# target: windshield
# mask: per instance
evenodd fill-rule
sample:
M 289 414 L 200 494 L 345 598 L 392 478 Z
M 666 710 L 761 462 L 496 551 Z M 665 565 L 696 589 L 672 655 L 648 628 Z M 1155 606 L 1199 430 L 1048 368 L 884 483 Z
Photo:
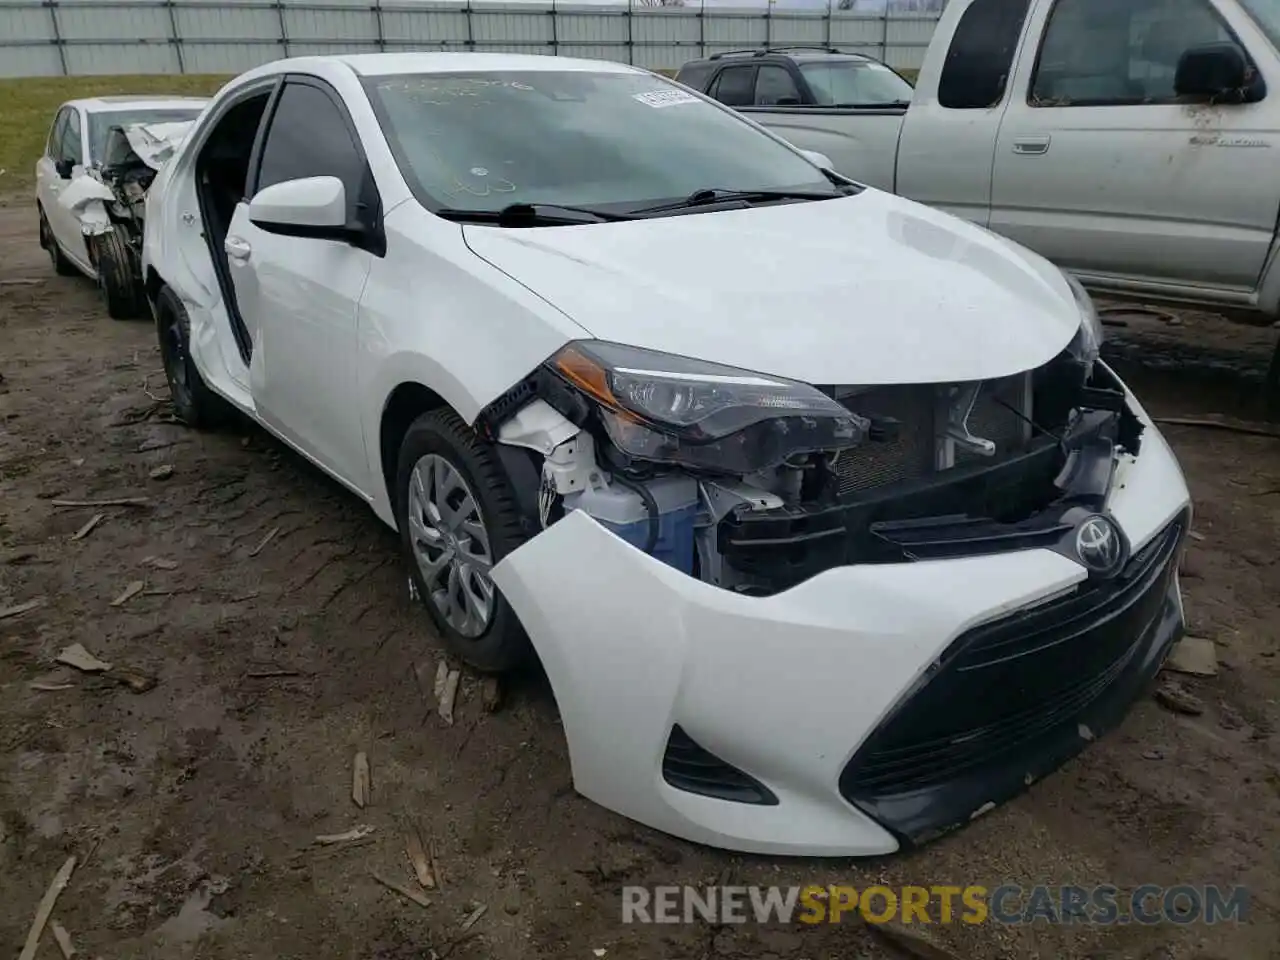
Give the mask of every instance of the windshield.
M 105 112 L 89 113 L 90 163 L 98 163 L 104 155 L 109 131 L 112 127 L 119 126 L 126 129 L 135 124 L 191 120 L 198 116 L 203 108 L 200 103 L 190 107 L 157 109 L 117 110 Z
M 1280 50 L 1280 0 L 1241 0 L 1241 4 L 1257 23 L 1260 28 L 1276 48 Z
M 914 92 L 910 84 L 888 67 L 879 63 L 864 61 L 833 61 L 802 63 L 800 69 L 810 88 L 817 103 L 821 105 L 845 105 L 850 106 L 877 105 L 911 101 Z
M 806 188 L 834 195 L 831 181 L 807 160 L 733 114 L 699 98 L 663 78 L 647 74 L 570 71 L 523 71 L 418 75 L 375 78 L 369 82 L 371 100 L 404 176 L 422 204 L 430 208 L 497 211 L 517 203 L 570 205 L 623 210 L 685 198 L 705 188 L 746 191 Z

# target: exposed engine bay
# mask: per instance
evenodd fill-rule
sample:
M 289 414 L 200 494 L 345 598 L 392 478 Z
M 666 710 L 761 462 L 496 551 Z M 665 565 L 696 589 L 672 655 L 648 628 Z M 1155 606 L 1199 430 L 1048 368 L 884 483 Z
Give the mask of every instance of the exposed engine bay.
M 535 451 L 538 496 L 525 506 L 534 532 L 579 509 L 644 552 L 698 579 L 738 593 L 763 596 L 786 590 L 833 566 L 968 556 L 1035 547 L 1057 549 L 1082 516 L 1102 510 L 1121 454 L 1137 455 L 1143 429 L 1114 374 L 1074 344 L 1040 368 L 1000 379 L 969 383 L 812 387 L 734 370 L 680 369 L 680 359 L 639 350 L 593 341 L 570 344 L 527 380 L 487 409 L 477 425 L 500 444 Z
M 188 132 L 193 120 L 110 127 L 101 162 L 87 169 L 64 190 L 58 200 L 79 219 L 91 262 L 98 269 L 105 267 L 119 275 L 112 278 L 115 283 L 139 282 L 146 194 L 159 170 Z

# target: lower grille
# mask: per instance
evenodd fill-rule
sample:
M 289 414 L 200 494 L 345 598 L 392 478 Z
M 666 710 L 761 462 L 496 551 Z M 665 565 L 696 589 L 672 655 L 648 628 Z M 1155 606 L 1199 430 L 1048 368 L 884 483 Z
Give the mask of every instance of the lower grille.
M 773 806 L 778 804 L 777 798 L 769 789 L 749 775 L 720 759 L 695 742 L 680 726 L 676 725 L 672 728 L 663 758 L 662 769 L 664 780 L 673 787 L 691 793 L 742 803 Z
M 1125 672 L 1163 609 L 1176 567 L 1176 557 L 1186 518 L 1175 521 L 1133 557 L 1116 580 L 1094 582 L 1063 598 L 974 628 L 957 639 L 918 688 L 872 734 L 841 774 L 840 791 L 850 802 L 865 803 L 939 787 L 1001 763 L 1007 755 L 1069 725 Z

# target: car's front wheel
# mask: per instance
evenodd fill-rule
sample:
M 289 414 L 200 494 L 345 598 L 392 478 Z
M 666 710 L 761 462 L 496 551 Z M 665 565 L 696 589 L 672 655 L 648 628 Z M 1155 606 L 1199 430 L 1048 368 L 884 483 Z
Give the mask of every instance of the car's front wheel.
M 133 266 L 134 255 L 123 238 L 114 231 L 95 237 L 97 281 L 101 301 L 109 316 L 116 320 L 133 319 L 141 313 L 143 299 Z
M 41 247 L 49 254 L 52 266 L 56 274 L 60 276 L 70 276 L 75 275 L 79 272 L 75 266 L 63 253 L 57 242 L 43 209 L 39 210 L 39 226 Z
M 231 408 L 221 397 L 211 391 L 203 380 L 190 353 L 190 324 L 188 315 L 179 297 L 170 287 L 165 286 L 158 293 L 155 304 L 155 313 L 162 361 L 175 412 L 181 420 L 193 427 L 207 429 L 220 425 L 225 421 Z
M 516 667 L 530 656 L 529 639 L 510 605 L 493 584 L 490 574 L 494 565 L 523 542 L 519 515 L 510 482 L 494 450 L 450 410 L 440 409 L 423 414 L 408 428 L 399 455 L 396 488 L 396 518 L 412 583 L 451 652 L 478 670 L 496 672 Z

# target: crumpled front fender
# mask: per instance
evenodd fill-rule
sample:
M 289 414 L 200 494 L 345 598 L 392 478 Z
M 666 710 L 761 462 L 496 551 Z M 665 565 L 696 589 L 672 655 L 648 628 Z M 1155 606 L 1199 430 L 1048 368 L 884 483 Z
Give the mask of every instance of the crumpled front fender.
M 110 188 L 92 176 L 86 174 L 74 178 L 71 183 L 59 196 L 58 203 L 75 215 L 81 226 L 82 233 L 87 236 L 105 234 L 113 228 L 105 204 L 116 199 Z

